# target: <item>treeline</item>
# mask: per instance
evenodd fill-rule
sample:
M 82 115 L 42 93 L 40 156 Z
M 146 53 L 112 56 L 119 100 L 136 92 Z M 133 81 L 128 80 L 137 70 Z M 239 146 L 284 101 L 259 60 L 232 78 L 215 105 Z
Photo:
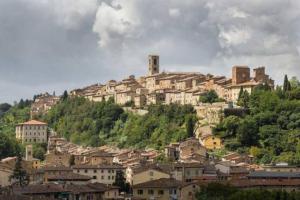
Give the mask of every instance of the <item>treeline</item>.
M 286 76 L 283 88 L 278 86 L 275 90 L 271 90 L 267 85 L 261 85 L 255 88 L 251 95 L 246 92 L 241 90 L 238 102 L 242 107 L 249 109 L 250 113 L 245 115 L 231 115 L 226 117 L 215 129 L 215 133 L 223 138 L 225 142 L 225 147 L 230 150 L 249 153 L 253 155 L 258 163 L 264 163 L 287 162 L 291 164 L 300 164 L 300 86 L 299 82 L 295 77 L 289 81 Z
M 12 105 L 6 103 L 2 104 L 0 104 L 0 159 L 10 156 L 15 156 L 19 152 L 23 152 L 24 150 L 23 146 L 16 141 L 15 136 L 15 126 L 19 123 L 26 121 L 30 118 L 30 106 L 32 102 L 29 100 L 25 100 L 21 99 L 20 102 L 16 103 L 12 106 Z
M 284 190 L 277 190 L 255 189 L 250 189 L 244 190 L 236 188 L 233 187 L 229 185 L 225 185 L 217 183 L 211 183 L 206 186 L 201 186 L 201 192 L 200 190 L 197 194 L 196 192 L 196 199 L 199 200 L 300 200 L 300 193 L 292 191 L 293 192 L 287 192 Z
M 70 97 L 65 99 L 51 109 L 49 113 L 42 119 L 48 122 L 50 127 L 54 128 L 57 132 L 71 141 L 78 144 L 97 146 L 109 143 L 117 145 L 120 147 L 133 147 L 137 148 L 150 147 L 159 148 L 172 141 L 179 141 L 193 134 L 192 131 L 196 121 L 196 115 L 192 106 L 168 105 L 153 105 L 149 106 L 149 113 L 143 116 L 125 112 L 122 108 L 111 100 L 104 102 L 92 102 L 86 99 L 78 97 Z

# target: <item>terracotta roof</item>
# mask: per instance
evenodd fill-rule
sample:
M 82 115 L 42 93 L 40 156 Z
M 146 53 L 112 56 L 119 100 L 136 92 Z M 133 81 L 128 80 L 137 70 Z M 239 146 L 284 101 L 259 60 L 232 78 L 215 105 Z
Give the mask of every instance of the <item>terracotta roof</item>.
M 176 188 L 181 186 L 182 184 L 183 183 L 175 179 L 171 178 L 162 178 L 160 179 L 154 180 L 138 184 L 134 185 L 133 184 L 133 188 Z
M 48 176 L 48 180 L 51 181 L 86 181 L 91 180 L 91 177 L 79 174 L 73 173 L 63 173 L 59 175 L 52 175 Z
M 23 123 L 19 123 L 18 125 L 46 125 L 48 124 L 40 121 L 35 120 L 31 120 Z
M 300 179 L 300 173 L 298 172 L 276 172 L 260 171 L 253 171 L 255 172 L 251 172 L 248 176 L 250 178 L 290 178 L 294 179 L 292 178 Z
M 46 166 L 42 168 L 41 169 L 41 170 L 48 171 L 72 171 L 72 169 L 68 167 L 61 165 L 59 166 Z
M 124 167 L 120 165 L 114 164 L 112 165 L 77 165 L 73 166 L 73 169 L 123 169 Z

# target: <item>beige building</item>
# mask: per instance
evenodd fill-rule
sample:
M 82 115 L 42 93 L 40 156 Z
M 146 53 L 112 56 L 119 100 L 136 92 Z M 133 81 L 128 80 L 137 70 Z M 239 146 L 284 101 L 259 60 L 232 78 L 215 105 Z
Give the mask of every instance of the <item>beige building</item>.
M 149 200 L 153 199 L 158 200 L 179 200 L 180 198 L 180 188 L 182 184 L 181 182 L 174 179 L 165 178 L 161 178 L 161 179 L 154 180 L 142 183 L 135 185 L 133 185 L 133 194 L 134 198 Z
M 47 125 L 46 123 L 35 120 L 31 120 L 26 122 L 18 124 L 16 127 L 16 138 L 23 143 L 47 143 L 47 137 L 48 139 L 47 130 Z
M 73 166 L 73 172 L 79 174 L 91 177 L 92 178 L 92 182 L 102 183 L 107 185 L 111 185 L 115 182 L 116 178 L 117 171 L 122 170 L 120 171 L 124 171 L 124 169 L 121 165 L 117 165 L 116 164 L 112 165 L 77 165 Z
M 126 181 L 132 185 L 134 185 L 146 182 L 163 178 L 171 178 L 171 177 L 170 173 L 167 172 L 157 166 L 143 166 L 136 168 L 128 167 L 126 170 Z

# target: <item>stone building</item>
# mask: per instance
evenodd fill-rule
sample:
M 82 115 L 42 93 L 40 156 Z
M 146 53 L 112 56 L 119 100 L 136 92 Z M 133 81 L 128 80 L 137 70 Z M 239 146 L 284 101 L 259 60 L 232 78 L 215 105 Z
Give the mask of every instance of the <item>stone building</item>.
M 16 138 L 23 143 L 47 143 L 48 136 L 47 131 L 47 123 L 42 122 L 35 120 L 31 120 L 26 122 L 18 124 L 16 127 Z
M 124 171 L 124 168 L 120 165 L 113 164 L 111 165 L 107 165 L 101 164 L 99 165 L 77 165 L 73 166 L 73 173 L 84 175 L 92 178 L 92 182 L 102 183 L 107 185 L 111 185 L 115 182 L 116 178 L 117 171 Z
M 249 66 L 234 66 L 232 69 L 232 77 L 216 76 L 209 74 L 205 75 L 197 72 L 160 72 L 159 55 L 148 55 L 148 75 L 137 78 L 132 75 L 127 78 L 120 81 L 112 80 L 103 85 L 99 84 L 92 85 L 84 88 L 71 91 L 71 94 L 79 96 L 83 96 L 93 101 L 106 101 L 111 98 L 113 98 L 117 104 L 123 105 L 129 102 L 134 103 L 134 106 L 140 108 L 152 104 L 169 104 L 173 103 L 185 105 L 186 104 L 191 104 L 194 106 L 200 106 L 199 98 L 210 90 L 214 90 L 218 95 L 221 98 L 227 102 L 236 102 L 241 88 L 251 93 L 254 88 L 260 84 L 266 83 L 273 88 L 274 86 L 274 82 L 265 72 L 265 67 L 260 67 L 253 69 L 253 73 L 251 77 L 251 72 Z

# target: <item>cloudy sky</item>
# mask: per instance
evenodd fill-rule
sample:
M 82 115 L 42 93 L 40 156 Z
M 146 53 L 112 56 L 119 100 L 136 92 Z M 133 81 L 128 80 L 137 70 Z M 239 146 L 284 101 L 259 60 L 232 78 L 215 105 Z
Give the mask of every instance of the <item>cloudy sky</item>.
M 147 54 L 159 54 L 161 67 L 164 71 L 196 71 L 230 76 L 230 69 L 232 65 L 266 66 L 269 74 L 280 84 L 283 74 L 300 77 L 300 0 L 253 0 L 249 1 L 231 0 L 0 0 L 0 102 L 12 102 L 21 98 L 30 98 L 35 94 L 47 91 L 60 93 L 65 89 L 72 89 L 94 83 L 102 83 L 110 79 L 120 79 L 131 74 L 140 75 L 145 74 L 147 69 Z

